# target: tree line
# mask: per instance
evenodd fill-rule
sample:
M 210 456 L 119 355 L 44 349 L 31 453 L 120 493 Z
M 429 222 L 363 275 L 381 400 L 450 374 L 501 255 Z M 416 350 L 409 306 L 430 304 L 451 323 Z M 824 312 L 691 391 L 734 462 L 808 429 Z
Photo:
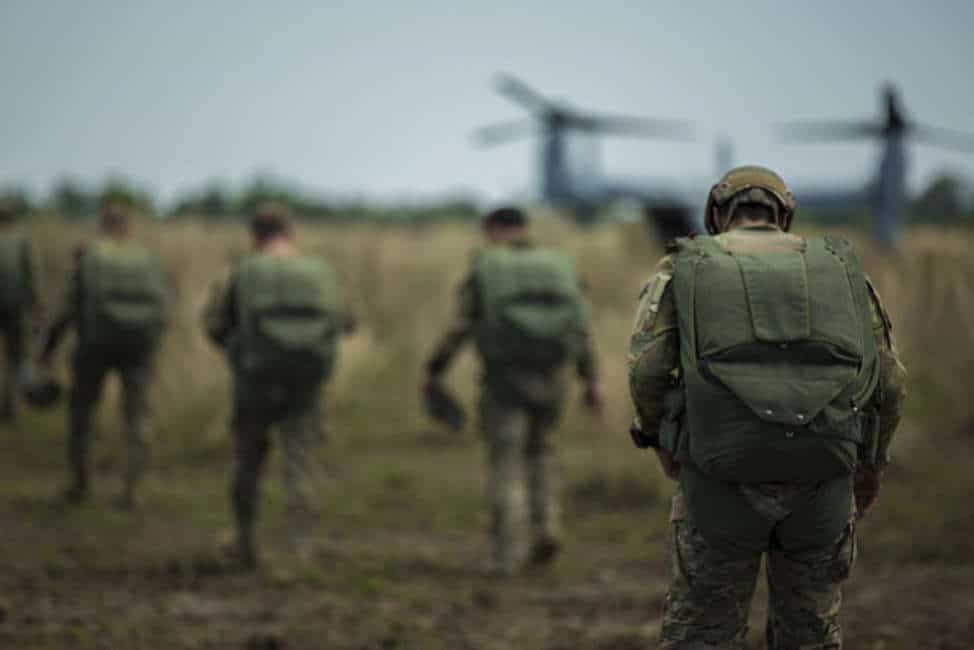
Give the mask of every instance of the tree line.
M 89 186 L 69 178 L 56 182 L 45 197 L 35 197 L 21 186 L 0 187 L 0 199 L 20 217 L 42 214 L 54 214 L 68 220 L 84 220 L 94 216 L 102 204 L 113 201 L 122 202 L 144 215 L 168 219 L 193 219 L 209 221 L 232 221 L 246 218 L 260 202 L 275 201 L 287 205 L 295 216 L 308 221 L 331 222 L 372 222 L 405 224 L 476 219 L 479 213 L 477 202 L 469 196 L 455 195 L 434 200 L 381 204 L 363 199 L 328 199 L 301 189 L 285 181 L 265 176 L 257 176 L 242 188 L 235 190 L 216 182 L 178 196 L 167 209 L 162 207 L 152 193 L 137 183 L 118 177 L 109 178 L 98 186 Z M 911 222 L 974 227 L 974 180 L 946 171 L 935 176 L 921 192 L 910 199 L 906 215 Z M 858 212 L 845 215 L 822 217 L 827 223 L 855 225 L 866 222 L 866 215 Z
M 191 219 L 211 221 L 231 221 L 247 218 L 258 204 L 271 200 L 286 205 L 297 218 L 310 221 L 333 222 L 372 222 L 413 223 L 475 219 L 479 214 L 478 204 L 470 197 L 458 195 L 423 201 L 384 204 L 361 199 L 327 199 L 303 190 L 287 182 L 259 175 L 243 187 L 235 190 L 223 184 L 215 182 L 198 189 L 181 194 L 167 207 L 163 207 L 152 193 L 138 184 L 123 178 L 110 178 L 98 186 L 87 186 L 73 179 L 63 179 L 55 183 L 45 197 L 36 198 L 23 188 L 15 187 L 0 188 L 0 199 L 19 216 L 56 215 L 68 220 L 85 220 L 95 216 L 100 206 L 110 202 L 121 202 L 142 215 L 170 220 Z

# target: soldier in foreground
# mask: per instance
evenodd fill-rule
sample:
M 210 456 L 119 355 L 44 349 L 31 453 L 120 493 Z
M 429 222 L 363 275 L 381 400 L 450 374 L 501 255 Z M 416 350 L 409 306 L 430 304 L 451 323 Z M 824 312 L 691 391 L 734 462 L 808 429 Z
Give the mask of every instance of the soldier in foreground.
M 534 246 L 528 238 L 528 219 L 519 209 L 501 208 L 488 214 L 483 223 L 489 246 L 478 253 L 471 272 L 460 287 L 458 315 L 429 359 L 422 391 L 432 391 L 462 344 L 472 337 L 483 363 L 483 388 L 481 400 L 481 425 L 487 446 L 488 462 L 487 490 L 490 510 L 491 572 L 501 575 L 514 574 L 520 562 L 514 531 L 520 519 L 518 509 L 523 483 L 520 472 L 523 463 L 527 479 L 533 542 L 529 558 L 535 565 L 550 562 L 558 553 L 561 541 L 556 473 L 549 435 L 562 411 L 569 386 L 569 366 L 573 363 L 586 386 L 586 402 L 593 411 L 601 408 L 602 394 L 590 341 L 588 310 L 572 259 L 561 253 Z
M 666 475 L 680 483 L 671 512 L 673 580 L 666 600 L 660 647 L 667 649 L 743 649 L 748 612 L 762 557 L 766 553 L 770 603 L 767 633 L 769 648 L 812 650 L 841 648 L 840 585 L 850 574 L 856 553 L 855 522 L 875 505 L 904 394 L 905 373 L 893 346 L 890 321 L 848 241 L 826 237 L 805 239 L 788 233 L 796 203 L 782 180 L 768 169 L 742 166 L 729 172 L 710 192 L 705 220 L 711 236 L 679 240 L 661 263 L 640 296 L 629 356 L 631 393 L 637 414 L 631 433 L 637 446 L 654 448 Z
M 244 566 L 253 567 L 258 562 L 255 535 L 259 479 L 270 444 L 270 429 L 281 427 L 291 540 L 297 551 L 306 551 L 306 538 L 313 525 L 311 453 L 321 437 L 322 392 L 335 364 L 338 335 L 352 330 L 352 322 L 344 310 L 337 275 L 324 260 L 300 252 L 294 240 L 292 226 L 285 208 L 277 203 L 259 206 L 251 223 L 254 251 L 234 269 L 228 282 L 215 286 L 204 314 L 205 331 L 213 342 L 225 350 L 233 373 L 233 404 L 232 425 L 236 450 L 236 465 L 230 491 L 236 524 L 235 556 Z
M 120 375 L 122 391 L 122 412 L 129 456 L 118 506 L 128 509 L 136 504 L 136 489 L 145 469 L 147 458 L 147 439 L 151 416 L 148 396 L 154 361 L 165 326 L 166 314 L 165 278 L 158 256 L 133 239 L 131 216 L 126 206 L 112 203 L 103 207 L 99 220 L 99 236 L 92 244 L 78 248 L 75 267 L 68 282 L 66 297 L 49 330 L 41 355 L 41 363 L 49 368 L 54 353 L 67 329 L 73 325 L 77 329 L 78 343 L 72 358 L 72 382 L 68 419 L 68 458 L 72 478 L 63 495 L 69 503 L 80 503 L 89 497 L 89 448 L 92 421 L 106 377 L 114 371 Z
M 17 405 L 17 391 L 21 381 L 26 354 L 28 318 L 37 308 L 37 299 L 33 277 L 32 264 L 28 240 L 17 231 L 14 210 L 6 201 L 0 200 L 0 335 L 3 339 L 4 367 L 2 392 L 0 396 L 0 422 L 11 422 L 16 419 Z

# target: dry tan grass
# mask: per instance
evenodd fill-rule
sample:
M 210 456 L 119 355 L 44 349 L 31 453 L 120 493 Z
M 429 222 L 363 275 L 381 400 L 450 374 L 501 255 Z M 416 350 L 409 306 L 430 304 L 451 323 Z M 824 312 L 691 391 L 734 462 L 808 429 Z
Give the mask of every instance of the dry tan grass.
M 332 392 L 333 400 L 364 425 L 374 414 L 393 415 L 406 426 L 418 425 L 414 391 L 422 362 L 453 308 L 453 292 L 479 243 L 477 230 L 463 225 L 414 230 L 365 226 L 303 227 L 298 231 L 304 248 L 329 257 L 345 279 L 349 301 L 362 324 L 358 334 L 346 341 Z M 952 431 L 970 424 L 974 415 L 966 379 L 974 368 L 974 264 L 970 252 L 974 239 L 971 233 L 927 229 L 910 232 L 898 256 L 884 256 L 859 237 L 860 250 L 893 318 L 897 342 L 910 371 L 914 413 Z M 219 421 L 227 382 L 223 360 L 201 335 L 200 315 L 211 281 L 224 276 L 233 260 L 248 249 L 244 228 L 184 223 L 142 226 L 142 236 L 159 249 L 171 278 L 173 293 L 172 324 L 159 365 L 158 400 L 164 417 L 174 417 L 184 409 L 205 420 L 197 425 L 205 431 Z M 596 335 L 609 396 L 608 419 L 615 427 L 623 428 L 629 412 L 625 378 L 625 351 L 635 297 L 660 255 L 660 248 L 635 224 L 581 231 L 549 219 L 537 223 L 537 240 L 569 249 L 578 259 L 594 305 Z M 92 235 L 90 228 L 43 221 L 32 226 L 45 298 L 53 303 L 62 290 L 72 247 Z M 463 394 L 471 394 L 476 372 L 469 354 L 452 375 Z

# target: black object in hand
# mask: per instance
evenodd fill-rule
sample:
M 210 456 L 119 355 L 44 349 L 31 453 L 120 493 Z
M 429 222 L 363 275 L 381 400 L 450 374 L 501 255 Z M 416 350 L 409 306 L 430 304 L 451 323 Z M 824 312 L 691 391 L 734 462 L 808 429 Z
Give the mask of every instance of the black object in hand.
M 432 382 L 425 388 L 423 397 L 424 407 L 429 416 L 446 426 L 451 432 L 456 433 L 462 431 L 466 423 L 466 413 L 461 403 L 438 382 Z

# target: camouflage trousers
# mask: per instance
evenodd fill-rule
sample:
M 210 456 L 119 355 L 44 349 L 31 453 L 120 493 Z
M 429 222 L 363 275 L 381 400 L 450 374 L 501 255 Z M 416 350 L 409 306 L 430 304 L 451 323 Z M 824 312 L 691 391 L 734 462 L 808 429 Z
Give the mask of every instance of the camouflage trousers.
M 250 402 L 237 402 L 231 424 L 234 437 L 236 461 L 231 487 L 231 497 L 237 529 L 238 541 L 245 553 L 252 555 L 255 547 L 255 526 L 258 512 L 259 484 L 271 443 L 271 431 L 275 427 L 279 428 L 283 453 L 283 475 L 287 497 L 286 509 L 290 539 L 296 546 L 304 542 L 315 524 L 315 477 L 313 453 L 323 436 L 322 404 L 319 391 L 299 405 L 284 398 L 260 405 Z
M 512 573 L 523 556 L 518 531 L 524 519 L 524 495 L 526 483 L 530 527 L 534 544 L 557 543 L 561 538 L 558 490 L 558 468 L 548 435 L 557 422 L 559 414 L 558 406 L 529 406 L 509 404 L 498 400 L 485 390 L 481 404 L 481 425 L 487 449 L 487 497 L 489 509 L 489 532 L 492 568 L 501 573 Z
M 114 355 L 103 356 L 79 350 L 75 355 L 73 366 L 73 378 L 68 411 L 68 459 L 72 474 L 73 487 L 82 492 L 87 491 L 89 475 L 89 452 L 92 422 L 107 376 L 113 371 L 118 373 L 121 383 L 123 425 L 127 448 L 127 465 L 123 477 L 123 498 L 131 502 L 138 483 L 144 473 L 147 462 L 147 439 L 151 422 L 151 409 L 148 396 L 152 378 L 152 354 L 146 355 L 113 357 Z
M 17 405 L 17 394 L 26 352 L 25 341 L 26 326 L 22 317 L 2 317 L 0 321 L 0 335 L 3 339 L 4 366 L 2 376 L 2 391 L 0 391 L 0 420 L 11 420 L 16 417 Z
M 769 596 L 768 620 L 766 630 L 768 648 L 772 650 L 842 650 L 841 630 L 837 620 L 841 602 L 841 584 L 850 574 L 856 555 L 854 522 L 852 518 L 839 538 L 824 547 L 785 551 L 772 536 L 764 553 L 714 543 L 703 536 L 690 517 L 682 493 L 674 496 L 671 517 L 672 538 L 671 557 L 673 580 L 666 600 L 659 648 L 666 650 L 739 650 L 744 649 L 748 615 L 760 568 L 762 555 L 766 555 L 766 567 Z M 775 495 L 772 490 L 755 490 L 744 495 L 760 513 L 782 519 L 791 514 L 782 506 L 793 494 Z

